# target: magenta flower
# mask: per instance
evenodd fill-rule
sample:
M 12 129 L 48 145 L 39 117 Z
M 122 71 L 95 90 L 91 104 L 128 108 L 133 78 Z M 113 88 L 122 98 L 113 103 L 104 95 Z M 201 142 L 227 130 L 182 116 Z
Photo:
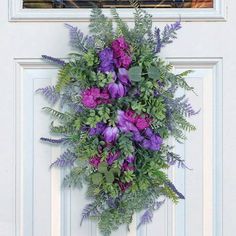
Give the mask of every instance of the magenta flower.
M 130 66 L 132 62 L 132 58 L 128 55 L 127 54 L 123 56 L 119 59 L 119 64 L 122 64 L 120 65 L 126 69 L 128 69 Z
M 104 139 L 107 143 L 110 143 L 115 142 L 118 137 L 119 133 L 119 131 L 117 127 L 107 127 L 104 131 L 103 133 Z
M 135 158 L 133 155 L 131 155 L 127 157 L 124 161 L 121 168 L 123 172 L 124 171 L 131 171 L 135 170 L 134 164 Z
M 101 157 L 97 156 L 93 156 L 89 161 L 89 162 L 93 167 L 98 168 L 99 165 L 101 161 Z
M 111 83 L 108 85 L 108 89 L 111 97 L 114 98 L 119 98 L 124 96 L 125 94 L 125 87 L 119 82 L 117 83 Z
M 148 118 L 144 118 L 140 116 L 138 118 L 137 116 L 136 123 L 135 121 L 136 126 L 139 130 L 143 130 L 150 126 L 150 121 L 152 121 Z
M 124 37 L 120 37 L 118 38 L 112 42 L 111 46 L 113 51 L 114 63 L 117 68 L 123 68 L 128 69 L 132 62 L 132 60 L 130 56 L 129 55 L 129 46 L 125 40 Z
M 108 103 L 109 101 L 109 94 L 107 89 L 106 89 L 101 92 L 99 88 L 92 88 L 85 90 L 82 94 L 82 103 L 85 107 L 90 108 L 92 109 L 97 107 L 97 105 L 102 104 Z
M 96 88 L 93 88 L 85 90 L 82 94 L 82 103 L 85 107 L 90 108 L 94 108 L 98 105 L 97 100 L 99 98 L 100 94 L 100 89 Z
M 125 192 L 132 184 L 132 182 L 126 183 L 121 182 L 123 181 L 119 181 L 118 184 L 122 192 Z

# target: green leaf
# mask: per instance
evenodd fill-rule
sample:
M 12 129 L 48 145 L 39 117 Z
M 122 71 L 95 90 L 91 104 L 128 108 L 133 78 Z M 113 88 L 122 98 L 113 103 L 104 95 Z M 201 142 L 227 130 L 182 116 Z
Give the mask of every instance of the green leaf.
M 113 183 L 114 179 L 114 176 L 112 172 L 110 171 L 111 172 L 107 172 L 105 175 L 106 181 L 109 183 Z
M 103 178 L 103 175 L 100 173 L 96 173 L 92 175 L 92 180 L 93 184 L 98 185 L 102 182 Z
M 161 79 L 160 78 L 160 72 L 158 68 L 153 66 L 148 69 L 148 74 L 149 78 L 151 78 L 155 80 Z
M 108 165 L 104 162 L 102 163 L 98 166 L 98 171 L 101 173 L 107 173 L 107 169 Z
M 133 66 L 135 67 L 131 67 L 128 72 L 129 76 L 129 77 L 132 81 L 136 81 L 137 82 L 141 80 L 141 75 L 142 71 L 141 67 L 137 66 Z

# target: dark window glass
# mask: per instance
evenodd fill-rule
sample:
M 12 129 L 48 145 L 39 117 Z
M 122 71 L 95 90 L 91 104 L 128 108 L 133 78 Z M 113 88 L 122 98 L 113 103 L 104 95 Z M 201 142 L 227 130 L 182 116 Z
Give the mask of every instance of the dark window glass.
M 116 8 L 125 8 L 130 7 L 129 2 L 130 1 L 122 0 L 105 0 L 107 1 L 99 0 L 92 1 L 82 0 L 23 0 L 23 7 L 26 8 L 91 8 L 94 4 L 102 8 L 107 8 L 111 7 L 116 6 Z M 139 1 L 141 7 L 146 8 L 213 8 L 213 0 L 156 0 L 152 1 L 146 0 L 142 0 L 144 1 Z

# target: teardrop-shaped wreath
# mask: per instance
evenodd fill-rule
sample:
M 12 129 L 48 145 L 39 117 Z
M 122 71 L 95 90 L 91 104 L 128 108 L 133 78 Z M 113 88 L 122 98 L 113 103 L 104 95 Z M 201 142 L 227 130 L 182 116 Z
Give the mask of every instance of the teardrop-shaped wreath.
M 115 9 L 111 9 L 112 19 L 105 17 L 100 8 L 92 9 L 90 28 L 91 36 L 84 36 L 82 32 L 75 27 L 68 25 L 70 33 L 70 43 L 76 52 L 70 54 L 68 62 L 48 56 L 43 56 L 47 61 L 61 65 L 56 85 L 37 90 L 45 95 L 52 105 L 59 101 L 61 109 L 59 111 L 49 107 L 44 108 L 57 121 L 51 123 L 50 130 L 53 135 L 60 135 L 59 139 L 40 138 L 44 141 L 65 146 L 65 151 L 51 166 L 63 168 L 70 168 L 70 172 L 64 179 L 64 185 L 82 187 L 83 182 L 88 186 L 87 196 L 92 202 L 83 209 L 82 220 L 89 218 L 98 220 L 100 230 L 104 235 L 108 235 L 122 224 L 131 224 L 133 213 L 143 211 L 138 227 L 151 221 L 154 210 L 158 209 L 163 203 L 164 197 L 176 202 L 184 197 L 175 187 L 166 174 L 166 170 L 172 165 L 176 164 L 182 167 L 186 167 L 183 159 L 173 152 L 173 148 L 166 143 L 169 138 L 174 137 L 179 143 L 185 139 L 185 131 L 190 131 L 196 128 L 187 121 L 188 117 L 196 114 L 185 96 L 176 97 L 175 93 L 178 88 L 186 90 L 194 90 L 186 83 L 185 78 L 191 71 L 186 71 L 180 74 L 173 74 L 171 65 L 162 60 L 159 56 L 160 49 L 173 41 L 176 37 L 176 31 L 181 28 L 180 22 L 165 26 L 161 33 L 159 28 L 152 30 L 152 16 L 134 4 L 134 28 L 129 28 L 125 22 L 120 18 Z

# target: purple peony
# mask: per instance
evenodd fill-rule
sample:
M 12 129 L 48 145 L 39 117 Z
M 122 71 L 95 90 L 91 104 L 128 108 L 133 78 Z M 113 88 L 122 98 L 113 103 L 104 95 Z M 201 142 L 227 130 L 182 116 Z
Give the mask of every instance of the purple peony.
M 107 127 L 104 131 L 103 133 L 104 139 L 107 143 L 111 143 L 115 141 L 116 141 L 117 137 L 118 139 L 119 131 L 117 127 Z

